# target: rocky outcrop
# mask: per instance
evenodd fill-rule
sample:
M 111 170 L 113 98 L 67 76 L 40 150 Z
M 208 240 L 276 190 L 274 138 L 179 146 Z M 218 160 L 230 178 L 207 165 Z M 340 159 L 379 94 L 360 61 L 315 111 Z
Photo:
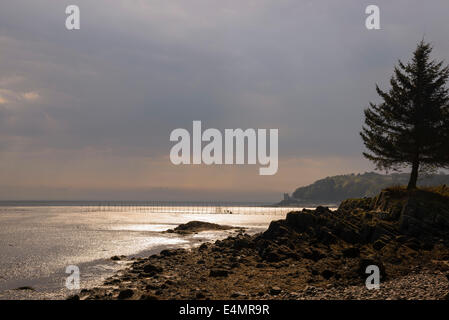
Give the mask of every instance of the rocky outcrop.
M 419 199 L 409 198 L 405 203 L 400 215 L 399 228 L 402 233 L 411 236 L 432 242 L 442 239 L 448 246 L 449 230 L 449 204 L 445 205 L 440 205 L 442 203 L 421 201 Z
M 388 242 L 398 240 L 402 243 L 409 243 L 413 242 L 424 247 L 430 244 L 441 242 L 449 247 L 449 198 L 432 192 L 416 191 L 408 192 L 403 190 L 387 189 L 374 198 L 352 199 L 343 201 L 336 212 L 319 206 L 316 210 L 306 210 L 288 213 L 286 219 L 272 222 L 269 229 L 261 237 L 276 241 L 279 237 L 285 238 L 286 230 L 306 236 L 311 237 L 323 244 L 335 243 L 337 239 L 352 244 L 372 244 L 376 250 L 381 250 Z
M 243 229 L 241 228 L 240 228 L 212 223 L 200 221 L 190 221 L 190 222 L 183 224 L 181 224 L 175 228 L 167 230 L 166 232 L 170 233 L 187 234 L 197 233 L 198 232 L 210 230 L 222 230 L 239 229 Z

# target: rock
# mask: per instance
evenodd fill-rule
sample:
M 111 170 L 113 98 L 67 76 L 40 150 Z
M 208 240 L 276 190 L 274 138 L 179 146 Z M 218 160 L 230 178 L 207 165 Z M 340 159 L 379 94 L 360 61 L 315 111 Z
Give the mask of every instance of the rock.
M 288 222 L 282 221 L 272 221 L 270 224 L 268 229 L 262 234 L 261 238 L 265 240 L 276 240 L 285 235 L 291 233 L 291 230 L 286 223 L 288 224 Z M 263 248 L 263 247 L 266 242 L 264 241 L 258 241 L 257 243 L 257 247 L 259 248 Z M 290 213 L 286 215 L 288 216 L 292 213 Z
M 324 270 L 321 274 L 323 277 L 324 278 L 327 280 L 329 280 L 334 274 L 334 272 L 326 269 L 327 270 Z
M 113 255 L 110 259 L 114 261 L 118 261 L 122 259 L 118 256 L 116 254 L 114 257 Z
M 447 214 L 447 198 L 442 198 L 435 194 L 431 195 L 422 196 L 409 197 L 403 207 L 400 220 L 400 229 L 403 234 L 412 236 L 422 240 L 440 236 L 447 239 L 447 229 L 449 225 L 449 218 Z
M 281 293 L 282 291 L 280 287 L 276 286 L 272 287 L 270 289 L 270 294 L 273 295 L 277 295 Z
M 443 299 L 445 300 L 449 300 L 449 292 L 447 292 L 444 297 Z
M 240 298 L 248 296 L 245 293 L 241 292 L 233 292 L 230 297 L 233 298 Z
M 147 289 L 145 290 L 155 290 L 159 289 L 159 286 L 158 286 L 154 284 L 147 284 L 145 288 Z
M 118 284 L 121 282 L 120 279 L 109 279 L 111 280 L 107 280 L 106 279 L 105 284 L 107 284 L 111 285 Z
M 317 208 L 316 206 L 315 212 L 319 215 L 323 215 L 331 213 L 331 211 L 328 207 L 318 206 Z
M 204 243 L 200 245 L 199 248 L 200 251 L 203 251 L 208 249 L 208 244 L 206 243 Z
M 348 258 L 356 258 L 360 256 L 360 252 L 359 248 L 355 247 L 348 247 L 350 248 L 343 249 L 342 252 L 343 257 Z
M 160 273 L 164 270 L 162 268 L 154 265 L 150 263 L 148 263 L 143 266 L 143 271 L 147 273 Z
M 134 295 L 134 291 L 131 289 L 125 289 L 121 291 L 120 292 L 118 296 L 118 299 L 128 299 L 130 298 Z
M 157 300 L 159 299 L 155 296 L 146 294 L 142 294 L 144 295 L 141 295 L 140 300 Z
M 354 244 L 360 243 L 362 239 L 360 234 L 357 229 L 354 228 L 354 227 L 347 225 L 349 226 L 344 226 L 342 230 L 339 235 L 340 238 L 349 243 Z
M 320 228 L 320 233 L 319 231 L 318 237 L 322 243 L 327 244 L 332 244 L 336 243 L 338 239 L 328 228 L 324 227 Z
M 261 256 L 268 262 L 277 262 L 281 261 L 286 258 L 282 256 L 278 253 L 279 252 L 268 250 Z
M 184 234 L 188 234 L 209 230 L 225 230 L 234 229 L 235 227 L 223 225 L 220 225 L 212 223 L 200 221 L 191 221 L 185 224 L 181 224 L 177 227 L 173 229 L 169 230 L 165 232 Z
M 371 210 L 373 206 L 372 205 L 373 199 L 371 198 L 364 198 L 360 199 L 349 199 L 342 201 L 338 209 L 344 211 L 348 211 L 350 212 L 358 208 L 365 210 Z
M 252 244 L 249 239 L 243 238 L 239 238 L 234 241 L 234 246 L 233 244 L 234 249 L 239 250 L 246 248 L 248 248 L 252 247 Z
M 299 232 L 307 231 L 306 230 L 308 227 L 315 226 L 317 221 L 317 217 L 312 213 L 306 212 L 302 211 L 304 212 L 292 212 L 288 213 L 286 217 L 286 221 L 287 225 L 291 227 L 295 230 Z M 271 228 L 271 226 L 274 222 L 273 221 L 270 225 Z
M 212 277 L 227 277 L 229 273 L 228 270 L 224 269 L 211 269 L 210 272 L 209 276 Z
M 305 248 L 303 252 L 303 257 L 307 259 L 310 259 L 316 262 L 326 257 L 326 255 L 322 252 L 316 249 L 310 248 Z
M 395 240 L 400 243 L 405 243 L 408 239 L 408 237 L 403 235 L 398 235 L 400 236 L 396 236 Z
M 378 251 L 379 250 L 380 250 L 386 245 L 384 241 L 380 240 L 376 240 L 373 244 L 373 248 Z
M 418 251 L 420 248 L 420 243 L 415 239 L 411 239 L 407 241 L 404 245 L 409 248 L 413 250 Z
M 304 293 L 308 295 L 315 295 L 316 293 L 316 288 L 312 286 L 308 286 L 304 289 Z
M 239 263 L 246 265 L 252 265 L 253 263 L 254 262 L 250 259 L 242 257 L 242 258 L 239 259 Z
M 166 256 L 164 257 L 172 256 L 177 254 L 177 251 L 176 250 L 164 249 L 166 250 L 162 250 L 160 253 L 161 256 Z
M 29 286 L 21 286 L 23 287 L 19 287 L 13 290 L 24 290 L 35 291 L 35 289 L 33 287 Z
M 176 283 L 175 282 L 169 279 L 165 281 L 164 284 L 161 285 L 161 288 L 164 289 L 170 286 L 172 286 Z

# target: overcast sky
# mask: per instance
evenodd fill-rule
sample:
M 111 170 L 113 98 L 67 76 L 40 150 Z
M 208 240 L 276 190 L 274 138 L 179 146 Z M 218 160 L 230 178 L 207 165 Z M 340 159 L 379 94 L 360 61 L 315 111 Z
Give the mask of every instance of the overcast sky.
M 0 5 L 0 199 L 165 199 L 274 201 L 297 187 L 330 175 L 370 171 L 374 168 L 361 154 L 363 148 L 359 133 L 362 125 L 363 111 L 370 101 L 376 101 L 375 82 L 385 89 L 397 59 L 408 60 L 417 43 L 424 37 L 435 45 L 434 57 L 449 60 L 449 2 L 445 0 L 347 1 L 257 0 L 96 0 L 87 1 L 1 0 Z M 175 166 L 169 161 L 170 131 L 179 127 L 191 130 L 193 120 L 201 120 L 205 128 L 279 128 L 279 170 L 275 176 L 258 176 L 258 166 Z M 71 4 L 77 4 L 81 11 L 81 30 L 69 31 L 65 28 L 65 7 Z M 381 30 L 366 30 L 365 25 L 365 9 L 370 3 L 380 6 Z

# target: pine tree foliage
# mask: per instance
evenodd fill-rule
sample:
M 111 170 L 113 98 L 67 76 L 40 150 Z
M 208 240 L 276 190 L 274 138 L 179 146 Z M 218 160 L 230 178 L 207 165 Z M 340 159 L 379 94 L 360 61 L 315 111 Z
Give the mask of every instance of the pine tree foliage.
M 416 188 L 418 172 L 426 172 L 440 168 L 449 168 L 449 95 L 446 86 L 449 76 L 449 66 L 443 66 L 443 61 L 438 62 L 431 59 L 430 55 L 432 51 L 430 44 L 421 41 L 414 52 L 412 60 L 406 64 L 399 62 L 390 81 L 391 89 L 387 92 L 382 90 L 376 84 L 376 91 L 383 101 L 379 104 L 370 103 L 369 107 L 364 111 L 365 117 L 365 123 L 360 134 L 368 151 L 363 153 L 366 158 L 374 162 L 378 170 L 396 170 L 406 167 L 412 167 L 408 189 Z

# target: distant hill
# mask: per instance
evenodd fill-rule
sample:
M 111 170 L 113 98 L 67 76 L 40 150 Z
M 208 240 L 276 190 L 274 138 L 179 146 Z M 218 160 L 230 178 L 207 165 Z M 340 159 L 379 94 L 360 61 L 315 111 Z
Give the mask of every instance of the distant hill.
M 293 193 L 290 200 L 284 200 L 279 204 L 308 203 L 338 203 L 343 200 L 351 198 L 371 197 L 376 195 L 383 189 L 390 186 L 401 185 L 406 185 L 409 178 L 409 173 L 397 173 L 386 175 L 370 172 L 370 173 L 341 175 L 328 177 L 317 181 L 310 185 L 298 188 Z M 441 173 L 430 176 L 424 176 L 418 181 L 418 185 L 423 186 L 449 185 L 449 175 Z

